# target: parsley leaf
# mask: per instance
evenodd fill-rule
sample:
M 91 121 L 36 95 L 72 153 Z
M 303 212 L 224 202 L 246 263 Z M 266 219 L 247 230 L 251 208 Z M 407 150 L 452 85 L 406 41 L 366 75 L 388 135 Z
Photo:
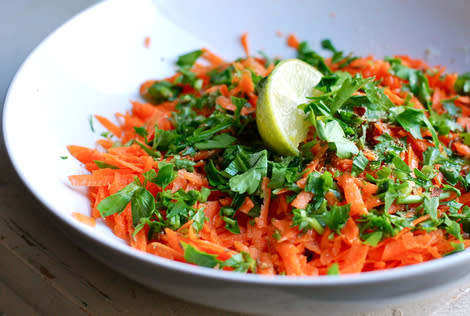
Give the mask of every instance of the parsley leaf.
M 170 131 L 160 129 L 157 125 L 155 125 L 155 129 L 152 148 L 153 149 L 161 150 L 166 151 L 170 151 L 170 147 L 171 147 L 175 144 L 177 140 L 179 135 L 178 134 L 175 130 L 168 130 Z M 173 152 L 178 150 L 171 150 Z
M 193 132 L 193 135 L 187 138 L 187 141 L 191 143 L 201 143 L 201 142 L 209 140 L 212 136 L 219 132 L 224 130 L 232 126 L 232 122 L 231 122 L 227 120 L 223 120 L 223 121 L 208 129 L 203 129 L 205 128 L 201 127 L 197 129 Z
M 361 75 L 355 75 L 357 76 L 347 78 L 336 92 L 333 99 L 332 103 L 330 107 L 330 112 L 333 114 L 357 91 L 363 87 L 366 83 L 371 80 L 367 78 L 363 79 Z
M 456 185 L 459 180 L 460 173 L 461 169 L 461 165 L 449 160 L 444 160 L 446 161 L 443 161 L 439 169 L 439 170 L 444 176 L 444 177 L 448 183 L 452 185 Z
M 321 41 L 321 44 L 322 48 L 326 49 L 332 52 L 333 54 L 331 61 L 333 63 L 339 63 L 340 61 L 340 68 L 346 67 L 348 65 L 353 61 L 357 59 L 359 57 L 354 57 L 349 54 L 348 56 L 344 56 L 344 55 L 343 51 L 338 51 L 333 45 L 329 39 L 325 39 Z
M 93 123 L 93 117 L 94 116 L 90 115 L 88 121 L 89 121 L 89 125 L 92 132 L 94 133 L 95 131 Z
M 432 111 L 430 115 L 429 119 L 432 124 L 436 129 L 440 136 L 441 135 L 445 135 L 449 134 L 449 132 L 461 131 L 462 129 L 461 125 L 456 122 L 455 118 L 451 117 L 449 114 L 445 113 L 440 115 L 433 111 Z
M 197 210 L 193 207 L 197 201 L 203 203 L 207 200 L 207 198 L 210 193 L 210 189 L 204 188 L 200 191 L 192 190 L 186 192 L 182 189 L 172 193 L 171 191 L 167 190 L 158 193 L 156 197 L 156 209 L 159 211 L 155 213 L 159 215 L 161 211 L 166 211 L 166 217 L 163 223 L 165 227 L 169 227 L 175 230 L 179 228 L 189 220 L 191 219 L 195 221 L 192 226 L 197 229 L 202 228 L 203 222 L 205 218 L 204 214 L 198 212 L 202 210 Z
M 339 265 L 337 263 L 333 263 L 332 266 L 331 264 L 327 271 L 327 275 L 339 275 L 340 273 L 339 269 Z
M 201 50 L 196 50 L 180 56 L 179 56 L 177 60 L 176 64 L 181 67 L 192 67 L 196 60 L 202 55 L 203 51 Z
M 199 250 L 193 246 L 187 243 L 181 242 L 184 252 L 184 257 L 185 261 L 204 267 L 213 268 L 221 264 L 221 261 L 217 259 L 217 255 L 207 253 Z
M 375 82 L 367 82 L 364 87 L 364 90 L 368 99 L 371 103 L 375 105 L 381 110 L 386 111 L 394 106 L 393 102 L 392 102 L 384 92 L 382 88 L 378 87 Z
M 280 188 L 286 186 L 292 185 L 300 178 L 302 170 L 302 164 L 301 159 L 297 157 L 289 156 L 290 157 L 283 158 L 283 160 L 279 162 L 275 162 L 269 161 L 268 165 L 271 171 L 270 176 L 270 181 L 268 185 L 269 188 L 274 189 Z
M 175 159 L 174 162 L 176 169 L 184 169 L 188 171 L 189 172 L 193 172 L 194 170 L 194 165 L 196 164 L 194 161 L 185 159 Z
M 146 138 L 148 134 L 148 133 L 145 127 L 143 126 L 141 127 L 134 127 L 134 129 L 136 133 L 137 134 L 141 136 L 145 139 L 146 139 Z
M 135 193 L 131 201 L 131 208 L 133 223 L 134 226 L 137 226 L 139 223 L 141 218 L 145 218 L 150 216 L 155 210 L 155 199 L 153 195 L 146 189 L 141 186 Z
M 309 209 L 305 210 L 299 209 L 293 209 L 292 226 L 298 226 L 300 231 L 305 232 L 313 228 L 318 234 L 324 234 L 324 227 L 327 226 L 332 230 L 338 233 L 348 220 L 350 211 L 350 205 L 336 206 L 331 206 L 329 210 L 326 207 L 326 203 L 323 203 L 322 207 L 314 213 Z
M 383 232 L 381 231 L 378 231 L 371 233 L 364 236 L 365 237 L 365 241 L 364 239 L 363 243 L 374 247 L 381 241 L 383 236 Z
M 392 162 L 396 169 L 398 169 L 406 174 L 410 174 L 411 172 L 410 168 L 399 156 L 395 156 L 392 160 Z
M 431 123 L 425 115 L 423 111 L 412 107 L 407 107 L 403 106 L 393 108 L 395 116 L 396 121 L 407 131 L 411 133 L 413 137 L 418 139 L 422 139 L 421 130 L 421 124 L 424 124 L 430 131 L 432 135 L 433 140 L 436 147 L 439 145 L 439 140 L 435 131 Z
M 439 205 L 439 197 L 434 197 L 430 198 L 426 197 L 424 199 L 423 205 L 424 211 L 425 213 L 430 215 L 430 217 L 434 220 L 436 220 L 438 215 L 437 209 Z
M 353 160 L 352 172 L 353 176 L 356 176 L 363 172 L 367 166 L 369 162 L 369 161 L 362 152 L 359 152 L 359 153 Z
M 246 272 L 250 271 L 255 274 L 257 268 L 256 267 L 256 262 L 251 256 L 249 253 L 242 251 L 242 252 L 232 255 L 232 257 L 225 261 L 223 264 L 224 267 L 230 267 L 234 269 L 234 271 L 239 272 Z
M 176 176 L 176 172 L 174 170 L 174 165 L 170 163 L 163 162 L 159 162 L 159 169 L 158 173 L 156 177 L 152 182 L 158 185 L 163 189 L 167 186 L 173 181 Z
M 256 262 L 249 253 L 245 252 L 236 253 L 224 262 L 224 261 L 217 259 L 217 255 L 204 252 L 199 250 L 195 247 L 187 243 L 181 242 L 184 252 L 184 258 L 187 262 L 195 264 L 201 266 L 211 268 L 217 268 L 221 269 L 225 267 L 233 268 L 234 271 L 239 272 L 246 272 L 250 271 L 255 274 L 256 270 Z
M 174 82 L 177 84 L 184 84 L 189 85 L 194 88 L 194 89 L 199 90 L 202 88 L 203 80 L 198 78 L 195 73 L 190 70 L 189 67 L 181 67 L 179 70 L 180 75 L 176 78 Z
M 225 223 L 225 227 L 226 229 L 234 234 L 238 234 L 241 232 L 240 231 L 237 219 L 233 217 L 235 216 L 236 210 L 234 207 L 226 206 L 221 208 L 220 213 L 221 216 Z M 232 205 L 234 204 L 233 202 Z
M 438 148 L 434 147 L 429 147 L 424 151 L 423 156 L 423 164 L 426 165 L 430 166 L 434 166 L 435 163 L 441 159 L 441 155 Z
M 175 192 L 172 192 L 168 190 L 159 192 L 155 198 L 146 188 L 146 183 L 151 182 L 158 184 L 163 188 L 167 186 L 173 179 L 175 175 L 174 166 L 172 163 L 160 162 L 158 175 L 153 169 L 143 174 L 144 180 L 142 185 L 136 176 L 134 181 L 116 193 L 111 195 L 100 202 L 97 207 L 103 217 L 122 212 L 130 202 L 131 206 L 132 221 L 135 228 L 133 235 L 134 237 L 145 225 L 149 225 L 149 238 L 155 233 L 160 233 L 165 227 L 169 227 L 175 230 L 179 228 L 189 220 L 193 219 L 193 226 L 196 231 L 200 231 L 202 228 L 206 219 L 203 209 L 195 210 L 194 206 L 196 202 L 205 203 L 212 190 L 203 187 L 201 191 L 191 190 L 187 192 L 181 189 Z
M 317 53 L 310 48 L 307 42 L 301 42 L 298 47 L 298 54 L 297 58 L 298 58 L 313 66 L 318 69 L 321 73 L 325 75 L 329 75 L 333 73 L 332 72 L 328 66 L 326 64 L 323 57 L 322 57 Z
M 227 133 L 222 133 L 224 134 L 220 134 L 216 135 L 211 139 L 204 142 L 194 143 L 194 147 L 199 150 L 215 149 L 222 148 L 226 148 L 233 144 L 233 143 L 238 139 L 234 137 Z
M 182 88 L 179 86 L 174 84 L 167 81 L 158 81 L 148 88 L 147 92 L 154 102 L 161 103 L 167 101 L 172 101 L 176 99 L 180 94 L 182 92 Z
M 324 228 L 314 216 L 310 216 L 308 215 L 306 210 L 298 209 L 293 209 L 292 226 L 298 226 L 299 230 L 303 232 L 307 232 L 308 230 L 313 229 L 319 234 L 323 234 L 324 230 Z
M 465 72 L 467 73 L 460 74 L 456 82 L 455 83 L 454 88 L 458 94 L 463 95 L 470 95 L 470 72 Z
M 288 167 L 286 163 L 282 162 L 278 163 L 274 162 L 268 162 L 271 166 L 271 175 L 270 180 L 268 186 L 269 188 L 274 189 L 282 187 L 284 184 L 286 179 L 285 178 L 287 170 Z
M 153 157 L 160 158 L 158 157 L 162 157 L 161 156 L 160 152 L 152 150 L 153 149 L 148 148 L 148 146 L 144 145 L 144 144 L 137 140 L 134 140 L 135 145 L 136 144 L 144 150 L 147 154 Z
M 319 84 L 320 90 L 322 86 L 329 92 L 316 96 L 309 97 L 313 104 L 308 104 L 304 110 L 312 110 L 316 115 L 320 115 L 319 112 L 323 115 L 328 116 L 334 115 L 345 103 L 348 100 L 352 97 L 355 92 L 364 87 L 366 83 L 370 82 L 371 79 L 365 78 L 358 74 L 353 77 L 348 73 L 335 72 L 334 75 L 327 77 L 323 77 Z M 314 111 L 316 107 L 317 111 Z
M 205 165 L 204 169 L 206 173 L 209 183 L 211 186 L 220 190 L 223 190 L 227 188 L 227 180 L 230 176 L 230 175 L 223 171 L 218 170 L 215 165 L 212 159 Z
M 128 185 L 114 194 L 111 195 L 102 200 L 98 205 L 97 208 L 100 213 L 102 217 L 106 217 L 116 213 L 121 213 L 131 201 L 135 194 L 141 187 L 138 182 L 137 177 L 136 180 L 132 182 Z
M 345 137 L 345 134 L 339 123 L 335 120 L 325 123 L 318 120 L 317 123 L 318 133 L 320 138 L 326 141 L 336 149 L 337 156 L 340 158 L 348 158 L 352 155 L 358 154 L 359 151 L 356 145 L 351 141 Z
M 332 188 L 334 184 L 332 174 L 326 170 L 323 174 L 315 171 L 308 175 L 307 180 L 305 187 L 305 191 L 313 193 L 314 196 L 312 201 L 314 209 L 318 209 L 321 205 L 323 203 L 325 194 Z
M 393 138 L 393 137 L 387 134 L 383 134 L 375 139 L 379 142 L 375 147 L 374 150 L 378 155 L 378 160 L 380 161 L 385 160 L 386 162 L 390 162 L 392 158 L 398 155 L 405 150 L 405 144 L 402 140 Z
M 119 169 L 118 167 L 108 163 L 102 161 L 96 160 L 94 160 L 95 164 L 99 167 L 98 168 L 102 169 L 106 168 L 113 169 Z
M 207 219 L 203 210 L 204 209 L 199 209 L 192 218 L 193 222 L 192 225 L 196 232 L 202 231 L 204 223 Z
M 383 233 L 383 237 L 389 237 L 394 236 L 405 227 L 411 227 L 411 224 L 407 218 L 396 215 L 385 213 L 381 214 L 377 212 L 373 211 L 368 214 L 362 216 L 357 220 L 359 224 L 361 235 L 362 236 L 370 231 L 381 232 Z
M 350 204 L 340 206 L 331 206 L 330 210 L 319 215 L 314 215 L 320 223 L 324 223 L 327 226 L 332 230 L 337 232 L 339 234 L 341 229 L 346 223 L 349 217 L 350 211 Z
M 247 192 L 248 194 L 252 194 L 256 191 L 260 184 L 263 177 L 267 176 L 267 150 L 262 150 L 262 151 L 249 155 L 250 168 L 242 173 L 236 175 L 232 177 L 229 181 L 229 185 L 231 190 L 240 194 Z
M 462 239 L 460 224 L 455 221 L 451 220 L 445 213 L 443 214 L 444 218 L 444 223 L 446 226 L 446 231 L 460 241 L 463 241 L 463 237 Z
M 409 84 L 409 88 L 413 95 L 417 97 L 420 102 L 428 108 L 430 107 L 431 101 L 431 97 L 432 91 L 429 85 L 427 78 L 424 74 L 423 71 L 409 68 L 401 64 L 401 61 L 395 59 L 391 64 L 391 73 L 403 79 L 408 80 Z M 390 58 L 388 61 L 391 62 Z
M 221 68 L 216 68 L 212 70 L 207 73 L 210 79 L 210 83 L 216 85 L 227 84 L 225 85 L 230 86 L 232 84 L 233 78 L 233 73 L 235 72 L 235 68 L 231 65 L 225 69 Z
M 458 117 L 461 113 L 461 108 L 456 106 L 454 101 L 458 98 L 456 97 L 452 97 L 454 98 L 446 99 L 440 101 L 443 106 L 446 110 L 449 115 L 453 117 Z M 469 87 L 469 91 L 470 93 L 470 89 Z

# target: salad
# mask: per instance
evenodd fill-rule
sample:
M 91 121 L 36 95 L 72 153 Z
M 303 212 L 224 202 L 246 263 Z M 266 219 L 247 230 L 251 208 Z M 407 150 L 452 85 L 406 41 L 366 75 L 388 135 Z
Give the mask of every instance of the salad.
M 247 55 L 229 63 L 205 48 L 177 57 L 177 72 L 169 78 L 145 81 L 140 88 L 141 101 L 133 101 L 129 112 L 115 114 L 118 124 L 100 115 L 94 117 L 108 130 L 93 149 L 70 144 L 69 151 L 90 173 L 68 177 L 73 185 L 88 187 L 92 218 L 105 220 L 114 233 L 136 249 L 173 260 L 216 269 L 272 275 L 312 276 L 354 273 L 387 269 L 424 262 L 464 250 L 470 245 L 470 178 L 468 174 L 470 154 L 470 73 L 459 75 L 446 73 L 443 66 L 430 67 L 424 61 L 404 56 L 387 57 L 382 60 L 345 53 L 336 49 L 329 40 L 323 40 L 320 45 L 332 55 L 326 59 L 291 34 L 287 43 L 297 51 L 297 58 L 289 60 L 272 59 L 263 53 L 258 57 L 250 55 L 245 34 L 241 39 Z

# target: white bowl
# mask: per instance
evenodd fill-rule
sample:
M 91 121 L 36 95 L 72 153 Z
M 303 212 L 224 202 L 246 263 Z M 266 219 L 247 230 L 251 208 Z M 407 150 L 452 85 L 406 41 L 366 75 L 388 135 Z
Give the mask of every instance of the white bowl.
M 331 38 L 337 47 L 361 55 L 373 54 L 377 56 L 403 54 L 426 58 L 430 63 L 447 65 L 449 70 L 463 72 L 469 69 L 470 3 L 463 1 L 323 1 L 186 1 L 110 0 L 90 8 L 61 27 L 40 44 L 24 63 L 11 84 L 6 100 L 3 116 L 5 142 L 13 164 L 22 179 L 33 193 L 60 222 L 60 226 L 84 249 L 110 266 L 150 287 L 187 300 L 236 311 L 295 315 L 314 311 L 327 313 L 368 309 L 411 299 L 454 284 L 469 273 L 470 255 L 468 251 L 422 264 L 385 271 L 335 277 L 271 277 L 218 271 L 171 261 L 136 251 L 114 236 L 103 223 L 92 229 L 71 217 L 72 212 L 89 213 L 89 203 L 84 192 L 70 187 L 67 179 L 68 175 L 86 172 L 74 159 L 63 160 L 60 156 L 68 156 L 66 146 L 70 144 L 93 146 L 101 131 L 97 125 L 95 134 L 88 127 L 88 118 L 94 113 L 109 117 L 130 108 L 129 99 L 138 99 L 138 85 L 145 80 L 171 75 L 174 70 L 172 63 L 179 54 L 205 46 L 228 59 L 243 55 L 238 36 L 247 30 L 252 51 L 262 50 L 273 56 L 292 57 L 293 52 L 275 32 L 294 33 L 301 39 L 308 40 L 315 49 L 321 39 Z M 151 36 L 150 49 L 143 46 L 145 36 Z

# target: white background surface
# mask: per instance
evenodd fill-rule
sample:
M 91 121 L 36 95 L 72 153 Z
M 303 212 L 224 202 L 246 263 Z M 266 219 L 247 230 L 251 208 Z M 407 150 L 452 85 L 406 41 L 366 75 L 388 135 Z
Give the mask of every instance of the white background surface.
M 0 314 L 11 315 L 213 315 L 232 315 L 228 313 L 183 302 L 146 289 L 109 269 L 91 258 L 65 238 L 50 221 L 45 211 L 25 188 L 12 169 L 4 148 L 2 136 L 0 149 Z M 78 12 L 96 2 L 92 0 L 22 0 L 16 1 L 0 0 L 0 101 L 2 105 L 8 85 L 17 69 L 30 51 L 49 33 Z M 461 289 L 455 289 L 441 296 L 404 306 L 391 307 L 367 315 L 469 315 L 470 291 L 465 287 Z

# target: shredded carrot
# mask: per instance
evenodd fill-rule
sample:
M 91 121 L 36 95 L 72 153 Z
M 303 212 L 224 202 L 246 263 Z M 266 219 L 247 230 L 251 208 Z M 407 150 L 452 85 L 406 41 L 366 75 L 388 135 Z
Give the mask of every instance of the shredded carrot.
M 240 82 L 240 90 L 245 93 L 253 93 L 255 88 L 252 78 L 251 73 L 248 71 L 244 71 L 243 70 L 242 75 Z
M 94 218 L 88 216 L 78 212 L 72 212 L 72 216 L 77 220 L 82 223 L 92 227 L 94 227 L 96 226 L 96 222 Z
M 106 128 L 117 137 L 121 137 L 121 133 L 122 133 L 121 129 L 116 125 L 106 118 L 102 116 L 98 115 L 95 115 L 95 118 Z
M 199 59 L 193 62 L 192 54 L 186 55 L 189 66 L 170 77 L 142 82 L 138 91 L 144 101 L 132 101 L 130 111 L 115 114 L 116 122 L 99 115 L 93 116 L 114 136 L 96 141 L 97 150 L 72 144 L 66 148 L 89 172 L 69 176 L 70 184 L 88 189 L 90 217 L 73 211 L 72 217 L 92 227 L 102 216 L 112 232 L 135 249 L 176 261 L 212 266 L 224 270 L 244 269 L 248 272 L 268 275 L 311 276 L 325 275 L 335 265 L 341 274 L 382 270 L 428 261 L 454 252 L 456 245 L 470 247 L 468 234 L 454 232 L 466 215 L 460 204 L 470 206 L 470 194 L 466 177 L 470 152 L 466 132 L 470 131 L 470 97 L 459 95 L 455 89 L 458 74 L 447 74 L 442 66 L 430 67 L 421 60 L 403 56 L 395 56 L 396 61 L 421 73 L 432 92 L 431 96 L 413 95 L 409 80 L 396 76 L 392 60 L 378 60 L 371 56 L 355 58 L 328 58 L 323 60 L 332 72 L 341 71 L 373 81 L 375 85 L 354 91 L 344 107 L 333 115 L 319 109 L 327 117 L 323 124 L 334 124 L 344 113 L 346 119 L 361 117 L 348 130 L 341 124 L 346 136 L 327 142 L 314 127 L 310 126 L 299 157 L 286 158 L 277 155 L 261 143 L 255 123 L 259 92 L 263 81 L 278 64 L 265 57 L 251 56 L 247 32 L 239 38 L 246 56 L 229 63 L 206 48 L 196 52 Z M 432 129 L 422 122 L 403 124 L 386 116 L 368 121 L 369 110 L 361 100 L 369 100 L 370 92 L 390 107 L 412 106 L 428 116 L 429 106 L 435 115 L 446 115 L 446 120 L 453 116 L 458 125 L 453 124 L 450 131 L 437 129 L 439 145 Z M 293 33 L 286 38 L 288 47 L 299 49 L 300 42 Z M 429 227 L 433 217 L 439 218 L 439 226 Z M 150 48 L 150 37 L 145 37 L 144 46 Z M 450 165 L 445 161 L 454 159 L 459 166 Z M 188 256 L 186 244 L 190 246 L 194 256 Z M 353 131 L 362 134 L 351 138 Z M 445 227 L 450 220 L 453 229 Z M 240 259 L 245 262 L 235 268 Z M 435 125 L 433 115 L 429 119 Z M 428 160 L 438 161 L 430 165 Z
M 217 153 L 217 150 L 208 150 L 204 151 L 200 151 L 194 156 L 194 160 L 196 161 L 209 159 Z
M 310 201 L 313 197 L 313 194 L 309 192 L 301 191 L 297 196 L 292 202 L 291 205 L 296 208 L 303 209 L 305 209 Z
M 463 127 L 464 129 L 469 130 L 470 128 L 470 117 L 458 117 L 457 119 L 457 123 Z
M 238 211 L 243 213 L 248 214 L 249 212 L 255 205 L 252 200 L 249 197 L 245 197 L 245 199 L 243 203 L 238 210 Z
M 242 34 L 241 39 L 241 43 L 245 52 L 245 53 L 247 57 L 251 55 L 250 54 L 248 42 L 248 35 L 246 32 Z
M 269 208 L 270 208 L 271 194 L 271 190 L 268 186 L 269 182 L 269 178 L 266 177 L 262 179 L 261 187 L 264 195 L 263 199 L 263 203 L 261 208 L 260 215 L 256 220 L 256 224 L 261 228 L 262 228 L 266 227 L 267 223 Z
M 346 201 L 351 204 L 351 216 L 355 216 L 369 213 L 368 212 L 366 206 L 365 206 L 363 198 L 358 186 L 355 181 L 353 177 L 349 174 L 345 173 L 339 180 L 339 185 L 343 188 Z
M 145 36 L 144 42 L 144 46 L 147 48 L 149 48 L 151 43 L 151 39 L 148 35 L 146 38 Z
M 147 233 L 145 229 L 141 230 L 134 235 L 133 236 L 134 230 L 132 226 L 132 222 L 131 217 L 128 221 L 129 228 L 128 231 L 130 236 L 129 237 L 130 245 L 135 249 L 145 252 L 147 251 L 147 243 L 148 245 L 147 237 Z
M 290 34 L 287 39 L 287 45 L 295 49 L 297 49 L 299 45 L 299 42 L 297 38 L 294 34 Z
M 299 261 L 298 254 L 298 249 L 293 245 L 289 243 L 282 243 L 277 246 L 278 252 L 284 264 L 286 275 L 295 275 L 299 276 L 303 274 L 301 265 Z
M 208 61 L 214 66 L 218 66 L 224 63 L 224 60 L 220 57 L 216 55 L 209 50 L 205 48 L 202 49 L 203 53 L 202 57 L 204 58 Z
M 183 255 L 179 252 L 171 248 L 166 245 L 159 242 L 152 242 L 147 245 L 147 247 L 146 251 L 153 254 L 166 258 L 171 260 L 184 261 L 184 259 Z
M 234 111 L 236 110 L 236 106 L 231 102 L 230 98 L 228 98 L 224 96 L 220 96 L 216 98 L 216 104 L 220 105 L 223 108 L 227 110 Z
M 458 154 L 465 157 L 470 157 L 470 147 L 464 144 L 457 142 L 453 144 Z
M 412 222 L 412 225 L 415 226 L 422 222 L 423 222 L 429 219 L 431 215 L 427 214 L 425 215 L 424 215 L 416 219 Z
M 90 149 L 85 147 L 73 145 L 68 145 L 67 148 L 71 155 L 84 164 L 93 162 L 96 160 L 101 160 L 102 158 L 102 153 L 94 149 Z

